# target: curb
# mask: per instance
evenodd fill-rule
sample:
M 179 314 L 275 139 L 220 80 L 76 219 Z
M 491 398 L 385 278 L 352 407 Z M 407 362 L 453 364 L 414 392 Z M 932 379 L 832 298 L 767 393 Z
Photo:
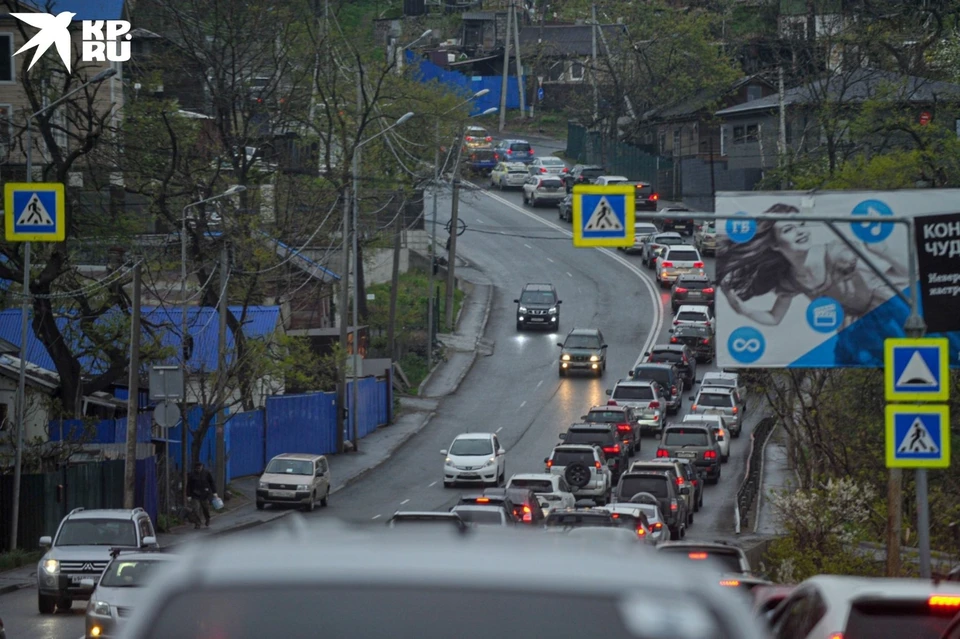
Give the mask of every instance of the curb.
M 195 537 L 185 538 L 164 546 L 167 549 L 176 547 L 187 543 L 196 542 L 200 542 L 211 537 L 215 537 L 247 530 L 282 519 L 292 513 L 297 512 L 297 509 L 288 509 L 269 519 L 248 521 L 236 526 L 213 531 L 205 535 Z
M 19 590 L 29 588 L 34 586 L 34 583 L 24 583 L 22 584 L 14 584 L 6 586 L 0 587 L 0 596 L 8 594 L 19 591 Z
M 487 297 L 485 303 L 485 309 L 480 328 L 477 337 L 477 345 L 485 334 L 486 327 L 492 310 L 492 302 L 494 287 L 493 285 L 489 285 Z M 466 376 L 468 375 L 476 361 L 478 356 L 476 345 L 469 363 L 464 369 L 453 384 L 453 389 L 448 395 L 456 393 Z M 443 395 L 428 398 L 434 399 L 443 397 Z
M 431 411 L 421 423 L 420 426 L 414 429 L 400 439 L 390 452 L 384 458 L 364 469 L 338 486 L 330 490 L 330 496 L 346 488 L 362 479 L 382 465 L 393 456 L 396 451 L 398 450 L 412 438 L 423 430 L 429 423 L 436 414 L 436 411 Z M 292 510 L 289 512 L 296 512 Z

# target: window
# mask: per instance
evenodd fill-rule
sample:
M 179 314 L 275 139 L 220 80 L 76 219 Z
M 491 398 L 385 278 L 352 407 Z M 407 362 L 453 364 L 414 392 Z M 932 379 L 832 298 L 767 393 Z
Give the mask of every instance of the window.
M 709 445 L 708 438 L 706 431 L 678 429 L 667 431 L 664 441 L 665 446 L 705 446 Z
M 11 83 L 15 82 L 15 65 L 13 61 L 13 51 L 14 37 L 12 33 L 0 33 L 0 83 Z
M 730 394 L 701 393 L 696 402 L 698 405 L 706 407 L 715 407 L 728 408 L 732 406 L 732 399 Z
M 584 78 L 585 68 L 583 63 L 579 61 L 573 61 L 570 67 L 570 76 L 572 80 L 581 80 Z
M 758 85 L 748 85 L 747 90 L 747 102 L 754 101 L 762 98 L 762 87 Z
M 741 126 L 733 126 L 733 143 L 736 145 L 745 143 L 746 139 L 745 132 L 745 127 Z
M 559 61 L 551 65 L 547 72 L 547 81 L 556 82 L 561 80 L 565 69 L 565 64 L 563 61 Z
M 759 141 L 759 125 L 753 124 L 755 125 L 746 125 L 746 142 L 750 143 Z
M 0 431 L 5 430 L 8 424 L 9 414 L 9 405 L 3 402 L 0 406 Z
M 681 129 L 675 129 L 673 135 L 673 148 L 674 154 L 679 154 L 681 149 L 682 142 L 681 137 Z
M 650 386 L 617 386 L 614 390 L 612 398 L 622 400 L 634 400 L 651 401 L 655 399 L 653 388 Z

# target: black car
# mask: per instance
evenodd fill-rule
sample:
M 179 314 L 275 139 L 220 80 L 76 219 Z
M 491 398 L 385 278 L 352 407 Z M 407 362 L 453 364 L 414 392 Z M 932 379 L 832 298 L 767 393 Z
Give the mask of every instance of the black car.
M 687 503 L 684 495 L 690 494 L 691 487 L 686 485 L 678 487 L 673 473 L 651 471 L 627 472 L 621 478 L 613 493 L 617 503 L 629 503 L 634 496 L 638 496 L 638 503 L 644 503 L 640 493 L 648 493 L 657 498 L 660 508 L 673 540 L 678 540 L 685 535 L 689 514 L 687 510 Z
M 641 182 L 637 182 L 635 196 L 635 211 L 657 211 L 659 199 L 659 195 L 649 183 Z M 644 218 L 648 220 L 653 218 Z
M 559 327 L 559 305 L 563 302 L 558 297 L 557 291 L 552 284 L 544 283 L 528 283 L 524 287 L 519 298 L 513 301 L 517 304 L 516 315 L 516 322 L 517 330 L 521 331 L 527 328 L 545 328 L 552 331 Z
M 576 164 L 571 171 L 563 176 L 566 189 L 568 193 L 572 192 L 573 186 L 580 184 L 591 184 L 596 178 L 606 174 L 605 168 L 597 165 L 590 165 Z
M 592 328 L 573 328 L 562 343 L 557 343 L 561 350 L 558 373 L 561 378 L 572 371 L 590 372 L 598 377 L 602 377 L 606 368 L 606 361 L 607 345 L 600 330 Z
M 650 380 L 655 381 L 663 388 L 667 402 L 667 409 L 670 414 L 676 414 L 682 406 L 682 394 L 686 386 L 682 375 L 676 365 L 665 363 L 656 364 L 650 363 L 640 363 L 627 373 L 629 378 L 637 380 Z
M 671 290 L 671 307 L 674 315 L 681 305 L 705 305 L 713 309 L 715 302 L 715 288 L 713 282 L 706 275 L 688 274 L 680 274 L 674 284 Z
M 693 486 L 694 490 L 694 507 L 696 513 L 703 507 L 703 488 L 704 490 L 703 474 L 697 467 L 694 461 L 690 459 L 669 457 L 665 458 L 661 457 L 649 461 L 653 463 L 659 462 L 673 464 L 678 464 L 684 473 L 684 481 Z
M 489 488 L 483 491 L 483 496 L 492 500 L 501 499 L 504 504 L 508 504 L 513 517 L 518 523 L 539 526 L 543 525 L 544 515 L 540 503 L 533 490 L 528 488 L 517 487 L 513 488 Z
M 646 353 L 648 363 L 667 363 L 676 366 L 684 381 L 685 388 L 690 388 L 694 386 L 697 374 L 697 361 L 692 350 L 684 344 L 677 343 L 655 345 L 652 350 Z
M 608 466 L 612 474 L 612 481 L 616 482 L 621 474 L 629 468 L 630 450 L 629 445 L 624 445 L 615 423 L 583 423 L 570 426 L 566 433 L 559 435 L 564 444 L 595 445 L 601 448 L 607 461 Z
M 671 213 L 684 214 L 688 214 L 694 212 L 689 209 L 684 207 L 668 207 L 660 210 L 660 218 L 661 232 L 673 231 L 692 236 L 696 222 L 691 218 L 680 218 L 672 216 Z
M 630 406 L 609 405 L 593 406 L 586 415 L 581 416 L 582 422 L 590 424 L 614 424 L 625 446 L 629 448 L 631 454 L 639 451 L 641 446 L 641 438 L 640 427 L 633 410 Z
M 669 330 L 672 335 L 670 340 L 671 344 L 684 345 L 691 350 L 697 362 L 711 362 L 715 356 L 715 335 L 712 330 L 704 326 L 692 325 L 679 325 Z

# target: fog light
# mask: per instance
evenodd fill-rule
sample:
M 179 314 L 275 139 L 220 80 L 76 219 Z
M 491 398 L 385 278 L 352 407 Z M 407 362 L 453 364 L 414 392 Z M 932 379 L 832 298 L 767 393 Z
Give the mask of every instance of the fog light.
M 96 626 L 93 626 L 90 630 L 90 635 L 94 637 L 98 637 L 101 635 L 101 631 L 100 627 Z
M 566 363 L 562 363 L 561 366 L 563 368 L 567 368 L 568 366 L 568 364 Z
M 593 364 L 591 365 L 592 369 L 597 369 L 598 367 L 598 365 L 597 364 Z

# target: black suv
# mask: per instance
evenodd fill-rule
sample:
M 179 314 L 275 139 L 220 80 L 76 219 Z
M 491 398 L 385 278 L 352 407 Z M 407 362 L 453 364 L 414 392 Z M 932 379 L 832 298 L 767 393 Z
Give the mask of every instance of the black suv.
M 628 472 L 623 475 L 614 491 L 614 497 L 618 503 L 629 503 L 633 497 L 641 493 L 648 493 L 657 498 L 660 508 L 673 540 L 678 540 L 685 536 L 689 515 L 687 511 L 687 504 L 683 494 L 689 494 L 691 487 L 687 486 L 677 487 L 675 476 L 671 473 L 665 473 L 653 471 Z
M 563 177 L 567 193 L 570 193 L 575 185 L 592 183 L 596 178 L 606 174 L 606 170 L 602 166 L 577 164 L 566 174 Z
M 671 307 L 674 314 L 678 311 L 680 306 L 685 304 L 704 305 L 713 308 L 715 303 L 715 287 L 711 279 L 705 275 L 686 273 L 678 276 L 671 290 Z
M 653 464 L 660 463 L 669 464 L 673 467 L 678 466 L 684 473 L 684 480 L 694 487 L 694 512 L 699 512 L 703 505 L 703 490 L 704 484 L 701 473 L 696 466 L 693 460 L 690 459 L 670 457 L 653 458 L 646 463 Z
M 512 515 L 518 523 L 542 526 L 544 515 L 540 503 L 533 490 L 526 488 L 517 487 L 515 488 L 491 488 L 484 490 L 483 496 L 493 501 L 497 499 L 504 500 L 504 503 L 509 503 L 512 510 Z
M 605 456 L 612 475 L 612 481 L 616 482 L 621 474 L 627 470 L 630 456 L 629 446 L 622 443 L 615 423 L 583 423 L 570 426 L 566 433 L 560 434 L 560 439 L 566 444 L 573 444 L 594 445 L 601 448 Z
M 637 182 L 635 186 L 636 187 L 635 196 L 635 211 L 651 211 L 656 212 L 659 199 L 659 195 L 655 191 L 650 183 L 641 182 Z
M 640 363 L 632 370 L 628 371 L 628 375 L 631 379 L 656 381 L 663 388 L 667 401 L 667 412 L 675 415 L 682 406 L 682 394 L 685 388 L 684 380 L 679 370 L 675 365 L 667 364 Z
M 567 336 L 563 343 L 556 344 L 561 348 L 561 352 L 558 372 L 560 377 L 566 376 L 569 371 L 582 371 L 591 372 L 598 377 L 602 377 L 606 368 L 606 361 L 607 345 L 600 330 L 589 328 L 574 328 Z
M 688 346 L 680 343 L 656 344 L 652 350 L 646 353 L 648 363 L 663 363 L 675 365 L 683 379 L 685 388 L 692 388 L 695 384 L 697 372 L 697 361 L 693 352 Z
M 580 416 L 584 423 L 593 424 L 614 424 L 624 445 L 628 447 L 631 454 L 638 452 L 641 447 L 641 438 L 640 425 L 631 406 L 600 405 L 592 407 L 586 415 Z
M 715 335 L 710 328 L 698 325 L 679 325 L 669 331 L 672 335 L 670 340 L 671 344 L 683 344 L 691 351 L 695 359 L 699 362 L 711 362 L 715 356 Z
M 563 303 L 558 297 L 557 291 L 553 285 L 548 283 L 527 283 L 522 290 L 520 297 L 513 301 L 517 304 L 516 315 L 516 330 L 521 331 L 528 327 L 545 328 L 552 331 L 559 328 L 559 305 Z

